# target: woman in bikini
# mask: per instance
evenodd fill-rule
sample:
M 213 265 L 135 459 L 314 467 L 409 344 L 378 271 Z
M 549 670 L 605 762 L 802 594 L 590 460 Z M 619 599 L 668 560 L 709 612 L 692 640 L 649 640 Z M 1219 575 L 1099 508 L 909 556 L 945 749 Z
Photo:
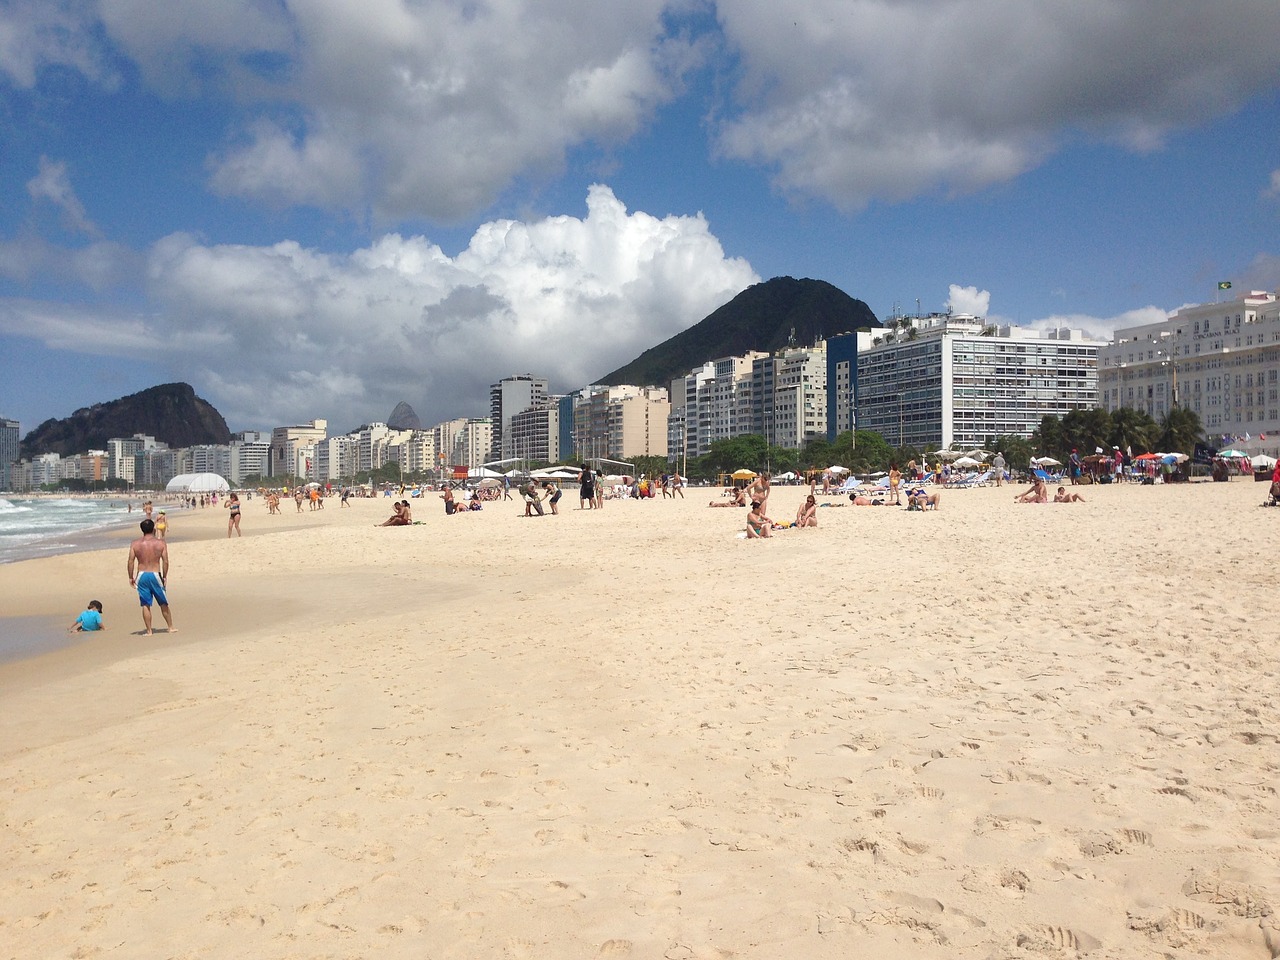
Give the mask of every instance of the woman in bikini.
M 229 509 L 228 538 L 232 536 L 233 529 L 237 537 L 242 535 L 240 529 L 241 506 L 237 494 L 232 492 L 227 500 L 224 502 L 224 506 Z

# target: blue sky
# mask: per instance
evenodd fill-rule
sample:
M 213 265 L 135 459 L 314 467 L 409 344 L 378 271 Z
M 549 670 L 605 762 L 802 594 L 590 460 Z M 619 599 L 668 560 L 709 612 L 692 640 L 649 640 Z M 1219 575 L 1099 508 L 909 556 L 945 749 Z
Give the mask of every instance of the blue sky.
M 24 427 L 163 382 L 187 380 L 240 431 L 325 417 L 339 430 L 384 417 L 404 399 L 427 421 L 487 413 L 487 385 L 516 372 L 546 375 L 557 392 L 580 387 L 687 327 L 752 283 L 778 275 L 823 278 L 876 311 L 955 308 L 1029 326 L 1068 324 L 1098 335 L 1215 297 L 1218 280 L 1232 280 L 1233 292 L 1280 287 L 1280 4 L 1267 0 L 1184 3 L 1161 0 L 815 0 L 811 2 L 676 0 L 406 3 L 402 0 L 217 0 L 159 5 L 141 0 L 8 0 L 0 13 L 0 411 Z

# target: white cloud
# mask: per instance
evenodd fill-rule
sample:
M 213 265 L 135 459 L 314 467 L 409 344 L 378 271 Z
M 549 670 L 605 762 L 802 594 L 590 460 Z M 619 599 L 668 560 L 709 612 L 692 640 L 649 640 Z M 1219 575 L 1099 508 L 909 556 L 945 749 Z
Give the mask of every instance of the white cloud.
M 1280 168 L 1271 173 L 1270 181 L 1268 188 L 1264 191 L 1263 196 L 1272 199 L 1280 199 Z
M 84 207 L 71 185 L 65 161 L 53 161 L 42 155 L 38 163 L 38 173 L 26 184 L 29 195 L 35 200 L 47 200 L 61 211 L 64 226 L 73 231 L 91 236 L 97 236 L 101 233 L 90 220 Z
M 91 79 L 109 85 L 114 83 L 115 77 L 104 65 L 103 58 L 93 37 L 91 7 L 87 0 L 8 0 L 0 9 L 0 78 L 6 77 L 19 88 L 35 87 L 40 70 L 52 66 L 62 66 L 77 70 Z
M 978 317 L 984 318 L 988 317 L 991 294 L 985 290 L 980 291 L 974 286 L 963 287 L 952 283 L 949 287 L 949 294 L 947 304 L 949 310 L 958 314 L 968 314 Z
M 1111 317 L 1100 318 L 1084 314 L 1054 314 L 1029 322 L 1027 326 L 1045 331 L 1059 329 L 1081 330 L 1090 339 L 1110 340 L 1114 331 L 1118 329 L 1161 322 L 1168 318 L 1171 312 L 1155 306 L 1148 306 L 1127 311 Z
M 1271 0 L 1225 0 L 1212 4 L 1170 4 L 1162 0 L 1082 0 L 1072 3 L 1027 3 L 1023 0 L 948 0 L 887 4 L 879 0 L 829 0 L 805 4 L 780 4 L 772 0 L 741 0 L 716 7 L 729 44 L 741 55 L 740 111 L 723 122 L 719 146 L 725 155 L 773 166 L 778 186 L 788 193 L 822 198 L 845 210 L 856 210 L 872 199 L 900 200 L 937 189 L 968 191 L 1009 179 L 1037 165 L 1069 139 L 1080 136 L 1114 141 L 1140 151 L 1158 146 L 1170 132 L 1234 110 L 1251 96 L 1277 86 L 1280 68 L 1271 48 L 1280 26 L 1280 5 Z
M 480 226 L 467 248 L 452 258 L 425 238 L 390 234 L 350 254 L 325 253 L 287 241 L 268 246 L 206 245 L 190 235 L 172 234 L 150 249 L 146 268 L 147 310 L 136 315 L 99 317 L 91 310 L 9 302 L 0 314 L 0 329 L 39 337 L 57 347 L 113 353 L 141 350 L 195 385 L 239 429 L 327 416 L 340 427 L 386 417 L 399 400 L 408 400 L 426 421 L 487 413 L 489 384 L 515 373 L 545 374 L 556 392 L 581 387 L 703 318 L 759 278 L 745 261 L 727 257 L 702 216 L 656 216 L 628 211 L 606 186 L 591 187 L 586 218 L 559 216 L 533 222 L 497 221 Z

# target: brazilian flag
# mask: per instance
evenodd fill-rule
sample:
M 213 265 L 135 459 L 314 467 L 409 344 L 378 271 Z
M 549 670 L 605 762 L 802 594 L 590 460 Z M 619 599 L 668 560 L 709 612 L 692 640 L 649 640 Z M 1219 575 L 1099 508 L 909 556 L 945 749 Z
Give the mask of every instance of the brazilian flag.
M 1231 281 L 1222 281 L 1218 283 L 1218 290 L 1227 290 L 1231 289 L 1232 285 Z

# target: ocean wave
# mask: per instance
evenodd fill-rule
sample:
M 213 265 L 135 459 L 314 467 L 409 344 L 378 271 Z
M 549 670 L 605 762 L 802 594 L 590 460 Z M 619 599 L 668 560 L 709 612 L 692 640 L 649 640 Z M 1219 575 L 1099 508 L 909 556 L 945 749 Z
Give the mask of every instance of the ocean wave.
M 0 514 L 22 513 L 31 512 L 33 508 L 30 506 L 16 504 L 4 498 L 0 498 Z

